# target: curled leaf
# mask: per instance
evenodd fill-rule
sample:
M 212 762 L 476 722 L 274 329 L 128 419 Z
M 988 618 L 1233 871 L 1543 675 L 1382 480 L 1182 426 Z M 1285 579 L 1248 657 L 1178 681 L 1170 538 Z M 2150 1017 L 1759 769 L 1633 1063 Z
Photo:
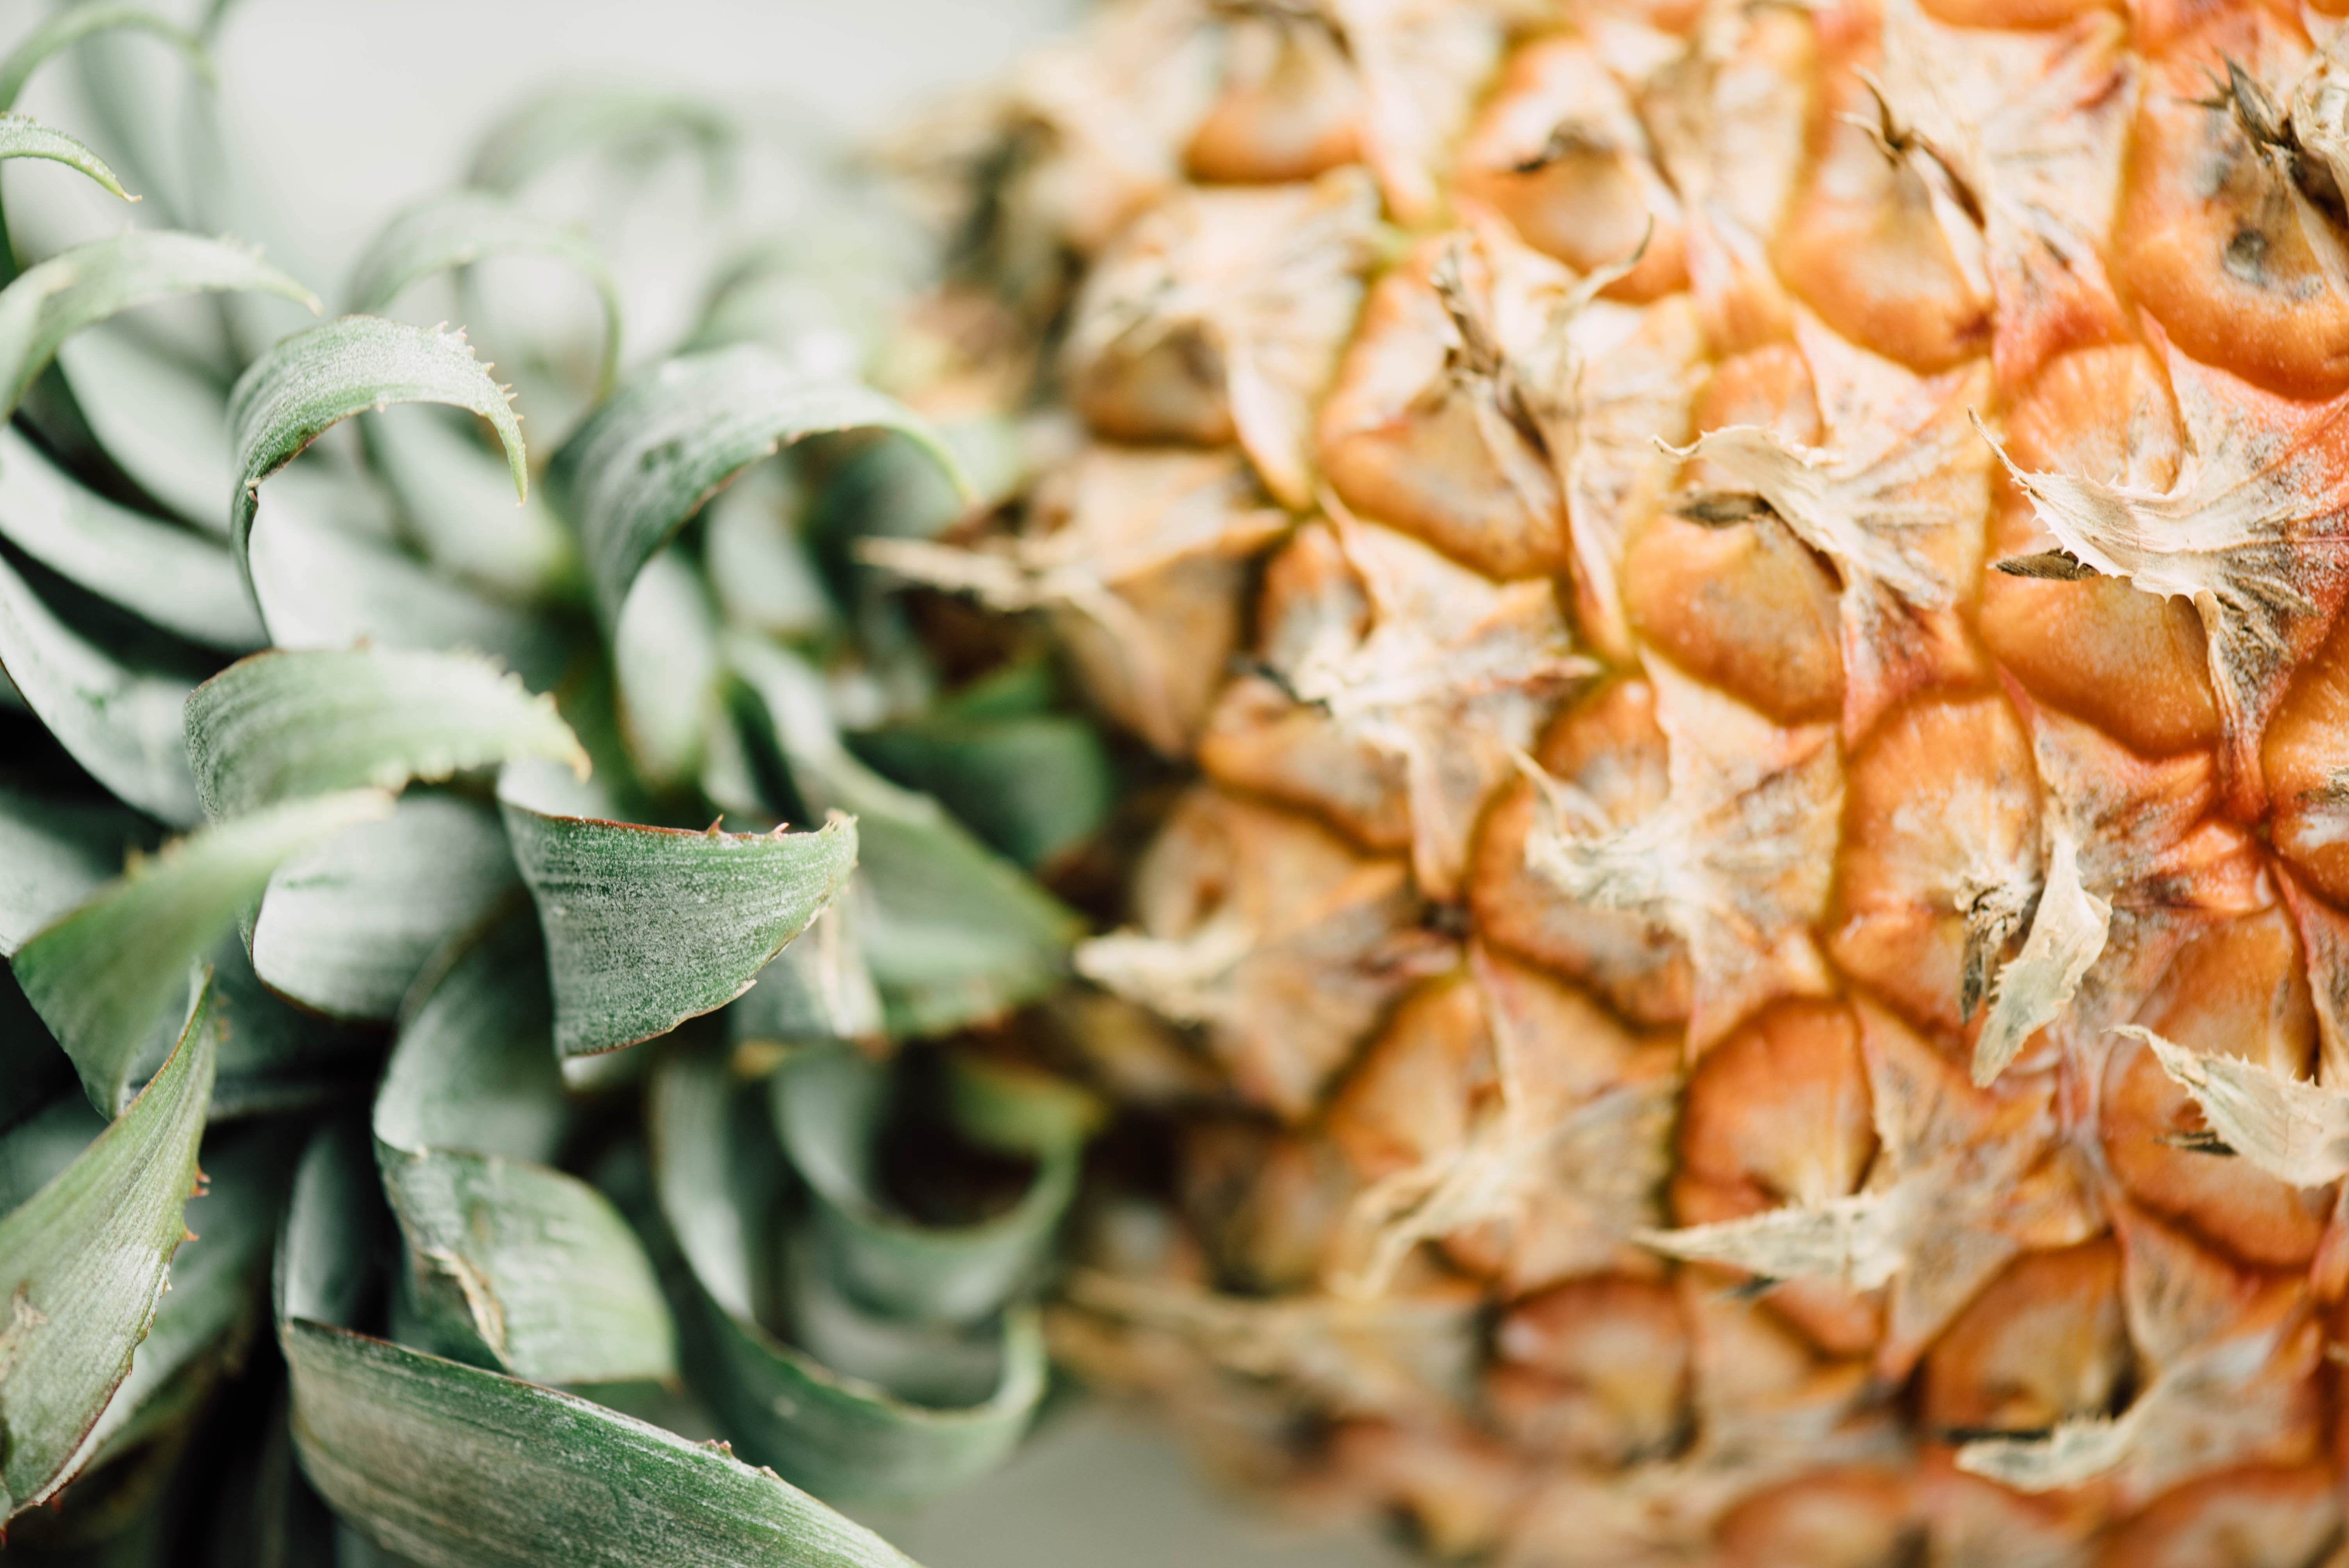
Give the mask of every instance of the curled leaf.
M 32 158 L 59 162 L 77 170 L 119 198 L 135 200 L 124 190 L 111 169 L 82 142 L 47 127 L 28 116 L 11 112 L 0 114 L 0 159 Z
M 412 779 L 440 780 L 460 771 L 532 757 L 568 764 L 584 776 L 587 758 L 550 697 L 529 694 L 519 680 L 477 656 L 362 646 L 345 651 L 267 652 L 241 660 L 190 694 L 186 717 L 188 745 L 199 794 L 213 820 L 233 817 L 280 801 L 366 786 L 395 790 Z
M 231 393 L 229 413 L 237 458 L 237 480 L 229 512 L 232 544 L 251 580 L 251 535 L 260 485 L 335 424 L 357 413 L 394 403 L 435 402 L 469 409 L 492 423 L 503 445 L 517 498 L 529 492 L 526 456 L 517 417 L 460 334 L 417 328 L 366 315 L 353 315 L 277 342 L 246 370 Z
M 27 269 L 0 292 L 0 403 L 12 411 L 65 340 L 81 329 L 127 310 L 170 296 L 198 292 L 257 291 L 277 294 L 316 310 L 316 297 L 295 280 L 261 260 L 257 253 L 232 242 L 167 231 L 134 231 L 73 248 Z
M 700 1444 L 569 1395 L 408 1348 L 345 1327 L 369 1282 L 365 1226 L 352 1222 L 372 1206 L 373 1176 L 362 1149 L 332 1128 L 322 1130 L 302 1163 L 280 1244 L 277 1283 L 278 1339 L 291 1375 L 293 1438 L 309 1482 L 367 1537 L 408 1560 L 449 1567 L 493 1563 L 522 1568 L 634 1568 L 650 1561 L 707 1567 L 770 1560 L 824 1568 L 910 1568 L 905 1560 L 875 1536 L 776 1478 L 739 1462 L 720 1445 Z
M 544 932 L 554 992 L 555 1052 L 566 1058 L 616 1048 L 662 1035 L 679 1022 L 725 1005 L 750 986 L 760 971 L 840 892 L 857 860 L 860 830 L 854 820 L 840 814 L 813 832 L 748 834 L 650 828 L 564 810 L 559 783 L 525 766 L 510 766 L 500 778 L 499 797 L 517 863 L 535 900 Z
M 686 521 L 745 467 L 811 434 L 861 428 L 893 430 L 912 438 L 960 485 L 953 458 L 926 422 L 891 398 L 856 384 L 812 378 L 766 348 L 747 345 L 668 361 L 624 387 L 566 440 L 548 469 L 548 487 L 579 530 L 597 607 L 607 629 L 614 626 L 639 571 Z
M 512 253 L 541 253 L 574 267 L 596 291 L 604 319 L 604 347 L 598 376 L 598 392 L 608 389 L 621 346 L 621 311 L 617 285 L 600 251 L 583 233 L 527 211 L 510 200 L 488 191 L 460 190 L 425 200 L 398 214 L 360 255 L 351 284 L 351 309 L 367 315 L 384 312 L 407 287 L 435 273 L 471 265 L 490 254 Z

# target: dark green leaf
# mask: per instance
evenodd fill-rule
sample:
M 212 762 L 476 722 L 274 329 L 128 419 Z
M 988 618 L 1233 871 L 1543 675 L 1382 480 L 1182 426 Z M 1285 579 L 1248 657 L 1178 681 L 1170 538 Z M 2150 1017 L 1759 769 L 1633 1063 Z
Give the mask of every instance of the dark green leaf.
M 562 1076 L 549 1046 L 551 1017 L 543 947 L 525 908 L 471 940 L 432 982 L 404 1025 L 376 1107 L 375 1131 L 385 1187 L 409 1247 L 408 1298 L 415 1330 L 401 1336 L 452 1357 L 548 1384 L 670 1379 L 675 1377 L 674 1331 L 657 1282 L 636 1236 L 602 1192 L 545 1164 L 568 1120 Z
M 567 763 L 584 774 L 587 758 L 549 697 L 531 695 L 517 678 L 472 655 L 374 647 L 336 651 L 268 652 L 243 658 L 193 691 L 186 706 L 186 736 L 199 795 L 209 815 L 221 820 L 285 800 L 366 786 L 395 790 L 412 779 L 442 780 L 460 771 L 531 757 Z
M 982 1386 L 978 1402 L 948 1408 L 913 1402 L 865 1379 L 837 1372 L 767 1328 L 761 1307 L 783 1176 L 755 1097 L 731 1082 L 715 1052 L 683 1048 L 666 1057 L 657 1070 L 650 1109 L 654 1172 L 664 1231 L 681 1254 L 687 1287 L 680 1325 L 689 1373 L 729 1425 L 736 1445 L 823 1496 L 843 1501 L 911 1502 L 953 1488 L 999 1463 L 1025 1431 L 1046 1384 L 1041 1336 L 1031 1313 L 1013 1312 L 990 1335 L 991 1392 Z M 944 1355 L 956 1374 L 968 1369 L 964 1346 L 916 1336 L 894 1370 L 910 1383 L 914 1370 L 936 1377 L 935 1359 Z
M 669 360 L 626 387 L 565 442 L 550 465 L 547 480 L 558 506 L 578 527 L 596 603 L 607 628 L 614 625 L 640 570 L 683 523 L 745 467 L 808 435 L 853 429 L 890 430 L 910 437 L 949 476 L 956 473 L 952 458 L 925 421 L 888 397 L 851 383 L 811 379 L 763 347 L 743 346 Z
M 655 1037 L 688 1017 L 716 1009 L 748 989 L 758 974 L 842 890 L 856 860 L 860 834 L 854 822 L 837 817 L 814 832 L 740 834 L 640 826 L 575 814 L 566 808 L 563 778 L 541 764 L 510 766 L 501 777 L 500 797 L 516 860 L 536 902 L 547 944 L 554 999 L 556 1051 L 566 1057 L 611 1049 Z
M 828 1274 L 869 1309 L 898 1320 L 968 1322 L 998 1311 L 1030 1281 L 1075 1189 L 1079 1146 L 1066 1138 L 1038 1152 L 1030 1186 L 1013 1207 L 984 1223 L 953 1227 L 923 1225 L 893 1212 L 876 1197 L 874 1161 L 891 1102 L 889 1071 L 853 1049 L 834 1047 L 796 1052 L 770 1080 L 774 1123 L 785 1154 L 814 1195 Z
M 388 814 L 391 798 L 378 790 L 356 790 L 282 806 L 200 831 L 171 844 L 22 944 L 12 961 L 24 992 L 75 1062 L 93 1105 L 115 1112 L 139 1068 L 154 1021 L 183 985 L 188 970 L 261 892 L 277 864 L 346 828 Z
M 370 316 L 354 315 L 278 342 L 243 374 L 230 396 L 230 418 L 235 442 L 238 478 L 230 511 L 231 538 L 241 560 L 246 557 L 259 486 L 336 423 L 366 410 L 395 403 L 434 402 L 467 408 L 491 422 L 505 449 L 517 498 L 528 495 L 526 456 L 519 425 L 504 394 L 473 356 L 462 335 L 409 326 Z
M 789 653 L 745 635 L 729 636 L 729 660 L 762 705 L 797 791 L 812 808 L 854 813 L 860 833 L 859 885 L 866 891 L 863 944 L 895 1035 L 932 1035 L 1000 1013 L 1049 990 L 1065 975 L 1068 948 L 1082 929 L 1076 917 L 974 839 L 931 799 L 892 785 L 854 759 L 841 744 L 815 673 Z
M 214 1070 L 212 1035 L 202 1024 L 205 995 L 200 988 L 180 1041 L 154 1082 L 59 1175 L 0 1221 L 0 1334 L 6 1345 L 5 1375 L 0 1385 L 0 1522 L 53 1496 L 97 1447 L 92 1429 L 131 1367 L 134 1348 L 147 1331 L 184 1230 L 183 1210 L 195 1182 L 197 1150 Z
M 604 315 L 605 346 L 598 377 L 598 396 L 609 389 L 621 346 L 621 309 L 617 285 L 600 250 L 584 234 L 528 211 L 506 197 L 485 190 L 459 190 L 430 198 L 401 212 L 363 252 L 351 281 L 352 310 L 371 314 L 383 312 L 409 285 L 438 272 L 471 265 L 491 253 L 538 253 L 577 268 L 596 291 Z
M 978 719 L 934 714 L 848 738 L 850 747 L 860 758 L 894 781 L 933 795 L 990 845 L 1025 866 L 1037 867 L 1097 830 L 1112 806 L 1115 787 L 1108 757 L 1097 734 L 1083 721 L 1059 714 Z
M 192 643 L 237 654 L 265 646 L 268 639 L 232 557 L 217 541 L 148 517 L 109 501 L 63 472 L 13 427 L 0 427 L 0 534 L 52 571 Z
M 378 1543 L 427 1568 L 701 1568 L 779 1563 L 814 1568 L 905 1568 L 905 1560 L 869 1532 L 716 1447 L 699 1444 L 568 1395 L 375 1339 L 341 1327 L 365 1289 L 364 1233 L 354 1227 L 373 1181 L 362 1150 L 327 1131 L 305 1158 L 279 1253 L 279 1338 L 292 1375 L 294 1431 L 306 1476 L 334 1508 Z

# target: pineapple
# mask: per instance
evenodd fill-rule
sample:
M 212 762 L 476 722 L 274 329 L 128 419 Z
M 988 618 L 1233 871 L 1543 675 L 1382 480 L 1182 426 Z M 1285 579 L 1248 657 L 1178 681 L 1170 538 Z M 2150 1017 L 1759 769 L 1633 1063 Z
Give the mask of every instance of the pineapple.
M 984 148 L 960 270 L 940 297 L 1031 345 L 1034 407 L 1078 445 L 1021 506 L 947 542 L 873 541 L 864 554 L 915 582 L 1045 619 L 1098 711 L 1190 775 L 1131 871 L 1121 927 L 1080 947 L 1068 1047 L 1174 1157 L 1095 1195 L 1054 1332 L 1061 1355 L 1099 1382 L 1153 1397 L 1226 1470 L 1317 1508 L 1400 1515 L 1431 1550 L 1525 1565 L 2344 1562 L 2335 1378 L 2349 1264 L 2349 856 L 2340 832 L 2349 653 L 2349 47 L 2334 9 L 2021 0 L 1127 0 L 1008 85 L 988 139 L 926 143 L 932 170 Z

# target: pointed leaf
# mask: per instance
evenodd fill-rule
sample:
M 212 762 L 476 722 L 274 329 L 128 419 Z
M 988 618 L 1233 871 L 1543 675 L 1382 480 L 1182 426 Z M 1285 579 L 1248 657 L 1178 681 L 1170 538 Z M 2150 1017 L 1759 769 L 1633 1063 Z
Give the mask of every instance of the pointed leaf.
M 547 1384 L 674 1379 L 674 1330 L 659 1286 L 637 1237 L 602 1192 L 545 1164 L 569 1119 L 562 1075 L 549 1046 L 551 1017 L 543 947 L 528 912 L 519 906 L 477 935 L 432 982 L 404 1025 L 376 1106 L 374 1125 L 383 1183 L 408 1244 L 409 1295 L 425 1344 L 447 1355 Z
M 459 190 L 425 200 L 395 217 L 361 254 L 351 284 L 352 310 L 370 314 L 382 313 L 409 286 L 435 273 L 470 265 L 492 253 L 539 253 L 564 263 L 578 270 L 597 293 L 604 318 L 605 342 L 598 377 L 598 395 L 609 388 L 621 346 L 621 305 L 616 284 L 600 250 L 583 233 L 530 212 L 505 197 L 485 190 Z
M 316 302 L 305 288 L 249 250 L 232 242 L 167 231 L 134 231 L 71 249 L 27 269 L 0 292 L 0 397 L 12 411 L 65 340 L 81 329 L 126 310 L 178 294 L 252 290 L 274 294 L 316 309 Z
M 213 1074 L 212 1036 L 202 1025 L 205 999 L 201 990 L 178 1043 L 156 1080 L 58 1176 L 0 1221 L 0 1522 L 51 1497 L 70 1479 L 87 1438 L 131 1367 L 133 1352 L 154 1315 L 171 1261 L 184 1233 L 183 1210 L 196 1181 L 196 1155 Z
M 474 357 L 462 335 L 409 326 L 371 316 L 353 315 L 280 341 L 243 373 L 230 397 L 230 418 L 236 444 L 238 480 L 230 510 L 231 539 L 241 561 L 247 560 L 259 486 L 336 423 L 361 412 L 394 403 L 435 402 L 470 409 L 492 424 L 504 446 L 517 498 L 528 495 L 526 457 L 519 424 L 502 392 Z
M 415 406 L 381 412 L 361 428 L 373 465 L 398 503 L 405 533 L 425 557 L 442 569 L 502 596 L 528 600 L 574 592 L 578 570 L 569 534 L 539 491 L 516 508 L 506 468 L 448 412 L 437 407 Z
M 112 170 L 90 150 L 77 139 L 47 127 L 28 116 L 11 112 L 0 114 L 0 160 L 24 158 L 41 159 L 63 163 L 80 171 L 118 198 L 134 200 L 122 187 Z
M 187 738 L 200 797 L 211 817 L 225 819 L 285 800 L 364 786 L 395 790 L 411 779 L 439 780 L 459 771 L 530 757 L 567 763 L 585 774 L 586 757 L 549 697 L 529 694 L 518 679 L 475 656 L 368 647 L 341 651 L 270 652 L 243 659 L 194 690 L 187 704 Z
M 809 435 L 853 429 L 893 430 L 915 439 L 960 485 L 953 458 L 927 423 L 893 399 L 856 384 L 810 378 L 767 349 L 744 346 L 670 360 L 625 387 L 566 440 L 548 469 L 547 483 L 558 504 L 578 528 L 599 612 L 606 627 L 614 626 L 637 573 L 676 531 L 745 467 Z
M 351 1222 L 372 1181 L 363 1150 L 324 1130 L 304 1161 L 279 1250 L 278 1336 L 291 1373 L 294 1435 L 306 1477 L 337 1511 L 377 1543 L 426 1568 L 637 1568 L 649 1563 L 688 1568 L 780 1562 L 816 1568 L 909 1568 L 905 1559 L 870 1532 L 782 1482 L 737 1461 L 720 1447 L 697 1443 L 576 1398 L 355 1333 L 339 1325 L 365 1285 L 365 1233 Z
M 113 794 L 171 826 L 191 826 L 202 818 L 181 739 L 181 714 L 193 678 L 123 662 L 62 621 L 4 558 L 0 558 L 0 667 L 42 724 L 76 760 Z
M 285 806 L 191 834 L 140 863 L 80 906 L 42 930 L 18 948 L 12 964 L 24 992 L 75 1061 L 92 1103 L 109 1113 L 119 1109 L 158 1014 L 184 983 L 185 973 L 263 889 L 277 864 L 345 828 L 388 814 L 391 799 L 378 790 L 356 790 Z
M 501 775 L 500 798 L 515 858 L 536 902 L 545 935 L 554 998 L 556 1051 L 567 1057 L 637 1044 L 723 1005 L 748 989 L 761 970 L 839 893 L 857 859 L 859 834 L 855 821 L 838 815 L 815 832 L 757 834 L 686 831 L 573 815 L 562 808 L 541 765 L 510 767 Z
M 130 511 L 92 491 L 58 468 L 13 427 L 0 428 L 0 534 L 38 562 L 83 588 L 123 606 L 151 624 L 209 648 L 241 654 L 266 645 L 268 639 L 231 556 L 217 541 Z

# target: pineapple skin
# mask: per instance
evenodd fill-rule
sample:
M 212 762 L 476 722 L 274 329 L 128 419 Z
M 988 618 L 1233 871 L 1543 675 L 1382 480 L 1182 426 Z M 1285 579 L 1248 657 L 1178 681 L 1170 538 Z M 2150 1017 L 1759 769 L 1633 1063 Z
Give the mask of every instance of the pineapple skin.
M 1021 585 L 989 597 L 1047 616 L 1098 708 L 1196 773 L 1133 874 L 1125 927 L 1083 948 L 1070 1032 L 1103 1081 L 1175 1130 L 1172 1194 L 1103 1203 L 1056 1323 L 1064 1360 L 1161 1403 L 1220 1467 L 1311 1507 L 1400 1514 L 1431 1552 L 1523 1564 L 2295 1563 L 2344 1560 L 2335 1352 L 2349 1278 L 2349 833 L 2341 832 L 2349 708 L 2349 65 L 2327 7 L 2007 0 L 1833 0 L 1808 7 L 1693 0 L 1315 0 L 1247 5 L 1138 0 L 1013 81 L 967 292 L 1040 343 L 1040 397 L 1081 420 L 1084 444 L 1018 523 L 970 547 Z M 2226 1110 L 2211 1063 L 2268 1111 Z

